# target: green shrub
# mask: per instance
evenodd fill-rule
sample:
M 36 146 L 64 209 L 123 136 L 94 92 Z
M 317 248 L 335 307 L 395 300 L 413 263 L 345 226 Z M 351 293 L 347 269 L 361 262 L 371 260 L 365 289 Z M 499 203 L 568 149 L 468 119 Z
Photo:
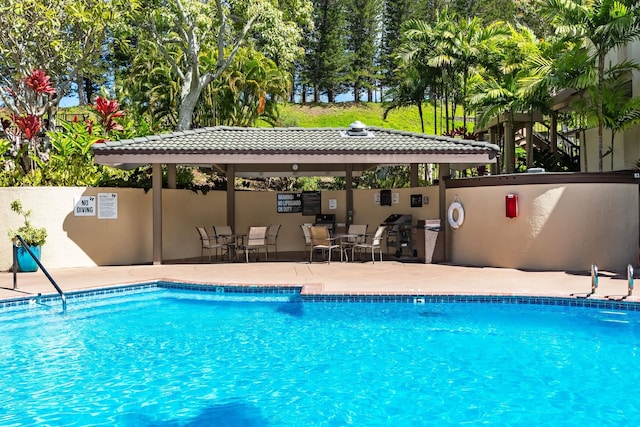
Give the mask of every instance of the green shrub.
M 12 240 L 16 235 L 20 235 L 27 245 L 32 246 L 42 246 L 46 243 L 47 233 L 46 228 L 39 228 L 32 226 L 30 222 L 31 210 L 24 211 L 20 200 L 16 199 L 10 204 L 11 210 L 24 217 L 24 225 L 15 230 L 10 229 L 8 235 Z

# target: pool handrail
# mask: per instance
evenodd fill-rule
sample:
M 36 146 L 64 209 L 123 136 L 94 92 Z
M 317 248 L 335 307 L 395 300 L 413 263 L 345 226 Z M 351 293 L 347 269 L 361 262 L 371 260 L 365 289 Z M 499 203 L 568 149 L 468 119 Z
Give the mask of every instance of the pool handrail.
M 17 287 L 17 241 L 19 241 L 23 247 L 41 269 L 50 282 L 54 287 L 61 297 L 63 312 L 67 313 L 66 312 L 66 296 L 62 290 L 55 281 L 40 261 L 33 253 L 30 248 L 23 239 L 20 235 L 15 235 L 13 242 L 13 289 L 15 290 Z
M 594 262 L 591 267 L 591 295 L 595 294 L 596 290 L 598 286 L 598 269 L 596 264 Z
M 628 295 L 626 296 L 631 296 L 633 291 L 634 285 L 634 272 L 633 268 L 631 264 L 630 263 L 627 267 L 627 271 L 628 289 Z

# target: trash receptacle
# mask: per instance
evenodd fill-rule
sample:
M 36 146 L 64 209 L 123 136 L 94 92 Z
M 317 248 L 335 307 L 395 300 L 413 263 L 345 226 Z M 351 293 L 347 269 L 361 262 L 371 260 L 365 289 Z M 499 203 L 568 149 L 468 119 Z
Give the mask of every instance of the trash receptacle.
M 417 227 L 417 236 L 416 243 L 418 260 L 424 263 L 435 263 L 444 261 L 443 245 L 444 233 L 441 226 L 441 220 L 437 219 L 438 220 L 418 220 Z

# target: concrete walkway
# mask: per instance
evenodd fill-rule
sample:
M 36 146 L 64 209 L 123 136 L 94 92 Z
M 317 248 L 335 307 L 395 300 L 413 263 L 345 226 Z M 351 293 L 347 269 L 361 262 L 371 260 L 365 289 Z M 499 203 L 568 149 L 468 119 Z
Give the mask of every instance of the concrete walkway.
M 48 272 L 63 290 L 67 291 L 141 282 L 159 279 L 220 285 L 232 284 L 295 285 L 304 286 L 303 292 L 334 294 L 465 294 L 489 295 L 494 294 L 556 296 L 562 297 L 585 296 L 591 292 L 591 279 L 589 271 L 576 272 L 550 271 L 524 271 L 512 269 L 472 267 L 438 264 L 405 263 L 394 261 L 350 263 L 263 262 L 199 264 L 195 263 L 175 264 L 53 269 Z M 18 273 L 17 289 L 13 290 L 13 275 L 9 272 L 0 273 L 0 299 L 22 297 L 40 293 L 56 293 L 54 288 L 40 270 L 35 273 Z M 628 284 L 625 272 L 600 272 L 598 290 L 589 298 L 619 299 L 627 295 Z M 626 300 L 639 301 L 640 297 L 633 295 Z

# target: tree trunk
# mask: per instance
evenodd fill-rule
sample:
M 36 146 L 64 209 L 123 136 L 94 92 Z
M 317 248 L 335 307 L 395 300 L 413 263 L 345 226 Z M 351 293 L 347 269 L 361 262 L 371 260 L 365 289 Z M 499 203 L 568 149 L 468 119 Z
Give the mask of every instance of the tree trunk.
M 77 89 L 78 97 L 78 101 L 80 106 L 84 106 L 88 105 L 87 95 L 86 94 L 85 90 L 84 79 L 80 76 L 78 76 L 76 80 Z
M 193 88 L 187 94 L 182 100 L 180 104 L 179 110 L 178 123 L 176 129 L 178 131 L 188 130 L 191 129 L 192 122 L 193 116 L 200 94 L 202 90 L 202 86 L 198 85 L 197 87 Z
M 87 103 L 90 103 L 93 96 L 95 92 L 94 87 L 92 80 L 88 79 L 89 78 L 85 78 L 83 79 L 85 86 L 85 94 L 86 92 Z
M 603 172 L 603 111 L 603 102 L 602 98 L 603 92 L 603 78 L 605 59 L 605 54 L 600 54 L 598 58 L 598 92 L 597 107 L 598 129 L 598 172 Z
M 356 104 L 360 102 L 360 83 L 357 77 L 354 83 L 354 101 Z
M 468 73 L 468 69 L 466 65 L 465 66 L 465 70 L 463 76 L 463 93 L 462 97 L 463 103 L 462 102 L 463 108 L 463 126 L 466 133 L 467 127 L 467 118 L 466 101 L 467 91 Z
M 422 102 L 420 100 L 417 104 L 419 115 L 420 116 L 421 128 L 423 134 L 425 133 L 424 126 L 424 122 L 422 106 Z
M 334 103 L 335 101 L 335 92 L 331 89 L 330 88 L 327 92 L 327 96 L 329 104 L 330 103 Z
M 314 87 L 314 98 L 313 98 L 315 103 L 319 103 L 320 101 L 320 92 L 319 88 L 317 84 L 315 84 Z
M 447 133 L 449 133 L 450 128 L 449 127 L 449 108 L 448 95 L 448 91 L 445 91 L 445 97 L 444 95 L 445 101 L 445 118 L 446 124 L 445 128 Z
M 584 157 L 583 155 L 584 160 L 585 172 L 588 172 L 588 157 L 587 152 L 586 135 L 586 131 L 585 126 L 582 127 L 581 150 L 581 155 L 584 154 Z
M 611 143 L 610 148 L 611 162 L 610 160 L 611 166 L 610 171 L 612 172 L 614 168 L 614 145 L 615 133 L 612 129 L 611 136 Z
M 436 132 L 436 134 L 442 134 L 443 132 L 443 128 L 444 118 L 443 114 L 444 114 L 443 102 L 443 98 L 441 96 L 439 100 L 440 108 L 439 107 L 440 115 L 440 121 L 439 132 Z
M 430 88 L 429 96 L 430 102 L 430 104 L 432 104 L 434 109 L 433 114 L 434 127 L 433 134 L 437 136 L 437 102 L 436 98 L 434 94 L 434 89 Z

